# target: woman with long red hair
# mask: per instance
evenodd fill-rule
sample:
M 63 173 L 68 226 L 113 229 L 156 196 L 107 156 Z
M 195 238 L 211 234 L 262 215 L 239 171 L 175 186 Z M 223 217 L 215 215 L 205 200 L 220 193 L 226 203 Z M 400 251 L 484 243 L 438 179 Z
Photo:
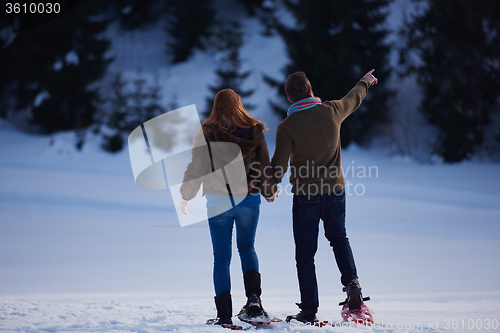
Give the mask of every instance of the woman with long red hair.
M 237 245 L 242 267 L 245 291 L 247 301 L 241 312 L 251 319 L 267 315 L 263 309 L 260 297 L 261 293 L 261 277 L 259 270 L 258 258 L 254 246 L 255 235 L 260 213 L 261 194 L 268 199 L 275 197 L 276 187 L 270 169 L 269 155 L 264 135 L 264 123 L 256 119 L 245 110 L 241 102 L 241 97 L 231 89 L 224 89 L 216 94 L 211 115 L 203 122 L 194 144 L 195 148 L 201 146 L 205 140 L 208 145 L 208 153 L 201 153 L 193 148 L 193 157 L 185 172 L 183 183 L 180 190 L 183 198 L 179 207 L 182 213 L 187 214 L 187 205 L 196 195 L 203 182 L 203 193 L 206 197 L 209 227 L 212 241 L 214 258 L 213 277 L 217 315 L 216 325 L 232 325 L 232 308 L 230 274 L 230 264 L 232 252 L 232 237 L 233 225 L 236 226 Z M 247 186 L 243 197 L 227 184 L 226 175 L 222 181 L 214 181 L 204 176 L 209 174 L 213 175 L 221 163 L 217 166 L 216 142 L 225 142 L 237 145 L 241 152 L 245 167 Z M 228 205 L 228 193 L 232 204 Z

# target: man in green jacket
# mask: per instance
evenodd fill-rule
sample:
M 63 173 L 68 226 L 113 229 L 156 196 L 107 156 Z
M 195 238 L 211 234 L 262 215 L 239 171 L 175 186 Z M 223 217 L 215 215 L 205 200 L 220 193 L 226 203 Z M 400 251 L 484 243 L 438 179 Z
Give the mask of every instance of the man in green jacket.
M 314 257 L 316 253 L 320 219 L 324 221 L 325 235 L 333 249 L 336 261 L 341 274 L 341 283 L 346 287 L 349 309 L 358 310 L 363 302 L 354 259 L 345 229 L 345 184 L 341 167 L 341 155 L 340 128 L 343 121 L 358 108 L 366 95 L 370 86 L 378 82 L 371 70 L 361 78 L 343 99 L 322 102 L 320 98 L 314 96 L 310 82 L 302 71 L 290 74 L 285 84 L 285 91 L 289 102 L 293 103 L 288 110 L 287 117 L 278 126 L 276 136 L 276 148 L 271 162 L 275 179 L 279 184 L 287 170 L 290 158 L 290 180 L 293 195 L 293 231 L 296 250 L 295 254 L 301 301 L 299 305 L 301 311 L 292 318 L 307 323 L 316 322 L 316 313 L 319 306 L 318 288 L 315 271 Z M 266 200 L 273 202 L 273 198 Z

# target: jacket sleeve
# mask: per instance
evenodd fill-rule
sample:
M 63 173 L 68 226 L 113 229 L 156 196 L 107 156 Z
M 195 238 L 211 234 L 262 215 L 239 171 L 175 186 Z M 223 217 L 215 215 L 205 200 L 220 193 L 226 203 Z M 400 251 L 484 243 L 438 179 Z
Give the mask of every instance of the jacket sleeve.
M 358 81 L 355 87 L 350 90 L 346 96 L 339 100 L 334 100 L 323 103 L 333 108 L 338 115 L 342 122 L 344 120 L 351 114 L 360 106 L 362 101 L 365 97 L 367 93 L 370 86 L 370 82 L 367 78 L 363 78 Z
M 267 145 L 265 138 L 264 132 L 260 132 L 259 144 L 256 151 L 257 171 L 259 183 L 259 188 L 262 195 L 266 198 L 270 198 L 275 193 L 276 189 L 276 185 L 274 180 L 271 166 L 269 156 Z
M 273 176 L 276 183 L 280 183 L 286 172 L 288 168 L 288 162 L 291 155 L 292 154 L 293 144 L 292 136 L 290 134 L 287 128 L 282 124 L 278 125 L 276 134 L 275 151 L 274 155 L 271 161 L 273 172 Z
M 205 176 L 212 172 L 211 162 L 208 147 L 201 127 L 195 138 L 192 153 L 192 158 L 186 169 L 180 191 L 183 199 L 188 201 L 193 199 L 198 192 Z

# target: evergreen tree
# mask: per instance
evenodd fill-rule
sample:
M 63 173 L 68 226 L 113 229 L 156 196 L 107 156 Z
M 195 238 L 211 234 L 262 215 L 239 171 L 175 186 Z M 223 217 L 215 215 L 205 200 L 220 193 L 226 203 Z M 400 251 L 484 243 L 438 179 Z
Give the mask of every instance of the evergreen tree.
M 111 43 L 102 36 L 111 20 L 99 15 L 103 7 L 100 1 L 79 1 L 77 6 L 63 16 L 44 24 L 18 33 L 15 38 L 1 53 L 5 61 L 0 64 L 0 72 L 6 69 L 16 102 L 15 110 L 32 109 L 32 122 L 40 127 L 41 131 L 46 133 L 77 128 L 83 128 L 91 124 L 96 107 L 100 100 L 97 88 L 91 85 L 100 80 L 112 60 L 104 57 Z
M 373 94 L 369 94 L 359 109 L 344 121 L 341 133 L 342 145 L 347 146 L 353 141 L 361 145 L 369 140 L 375 124 L 386 121 L 388 117 L 386 102 L 390 92 L 385 84 L 390 72 L 388 61 L 389 47 L 384 40 L 389 32 L 382 26 L 386 18 L 385 8 L 392 0 L 362 0 L 340 1 L 318 0 L 284 0 L 285 5 L 297 21 L 293 27 L 277 22 L 276 29 L 285 41 L 290 62 L 284 69 L 285 77 L 294 72 L 299 71 L 305 72 L 312 85 L 314 94 L 324 100 L 339 99 L 345 95 L 368 70 L 374 68 L 379 82 Z M 282 103 L 272 102 L 273 109 L 282 117 L 286 117 L 284 83 L 265 76 L 265 80 L 273 86 L 278 88 Z
M 7 15 L 4 11 L 0 11 L 0 33 L 0 83 L 0 118 L 6 118 L 8 110 L 12 109 L 11 100 L 12 92 L 14 89 L 14 80 L 15 74 L 14 69 L 10 64 L 11 56 L 8 52 L 4 52 L 4 49 L 7 49 L 12 40 L 15 36 L 10 27 Z
M 121 131 L 129 131 L 133 130 L 133 125 L 130 124 L 131 122 L 129 118 L 129 94 L 125 91 L 127 83 L 123 79 L 120 73 L 118 73 L 111 84 L 112 92 L 111 96 L 109 100 L 111 109 L 110 116 L 107 122 L 107 126 L 111 128 L 115 128 Z
M 254 16 L 256 15 L 258 10 L 262 5 L 264 1 L 265 0 L 237 0 L 240 2 L 244 4 L 247 11 L 250 16 Z
M 157 77 L 153 86 L 146 87 L 146 79 L 140 78 L 133 80 L 133 90 L 127 89 L 128 83 L 122 79 L 121 74 L 117 74 L 111 84 L 111 91 L 110 98 L 107 99 L 104 110 L 100 116 L 99 122 L 105 126 L 102 145 L 103 149 L 112 152 L 116 152 L 122 150 L 127 138 L 131 131 L 145 122 L 165 112 L 161 102 L 160 86 Z
M 243 39 L 240 22 L 228 20 L 220 24 L 216 33 L 216 43 L 220 56 L 218 67 L 216 71 L 217 76 L 216 85 L 208 86 L 211 93 L 211 97 L 207 98 L 207 108 L 204 114 L 205 118 L 209 116 L 212 110 L 215 95 L 221 90 L 229 88 L 233 90 L 241 96 L 242 100 L 247 97 L 253 94 L 254 90 L 243 90 L 242 85 L 244 81 L 251 73 L 250 71 L 241 72 L 241 66 L 240 49 L 243 44 Z M 252 105 L 244 105 L 247 110 L 252 109 Z
M 103 149 L 107 151 L 114 152 L 120 151 L 123 147 L 124 143 L 124 134 L 133 130 L 129 116 L 130 112 L 129 101 L 129 95 L 126 93 L 125 88 L 127 83 L 122 78 L 121 74 L 117 74 L 111 84 L 111 90 L 110 97 L 105 101 L 107 102 L 104 106 L 107 111 L 99 115 L 98 123 L 106 126 L 102 144 Z
M 108 0 L 107 2 L 109 6 L 108 11 L 119 20 L 121 28 L 125 30 L 133 30 L 156 23 L 163 14 L 164 10 L 164 6 L 169 6 L 170 0 L 161 1 L 151 0 Z
M 142 124 L 143 121 L 148 120 L 146 117 L 146 108 L 148 100 L 148 94 L 145 88 L 146 82 L 145 78 L 138 78 L 133 81 L 134 90 L 129 94 L 130 100 L 130 114 L 133 122 L 134 122 L 138 125 Z
M 159 79 L 158 76 L 155 76 L 154 84 L 148 88 L 148 103 L 145 108 L 145 117 L 146 121 L 153 118 L 166 112 L 165 108 L 161 102 L 162 97 L 161 94 L 161 87 L 159 83 Z
M 167 44 L 167 55 L 171 57 L 173 64 L 179 63 L 188 60 L 195 48 L 204 49 L 203 39 L 210 37 L 210 29 L 214 23 L 215 15 L 215 11 L 212 4 L 212 0 L 171 0 L 171 5 L 168 6 L 167 25 L 166 30 L 171 39 Z
M 416 72 L 424 93 L 424 99 L 421 106 L 421 111 L 439 130 L 438 146 L 435 150 L 448 162 L 456 162 L 470 158 L 483 143 L 483 131 L 490 121 L 492 113 L 499 110 L 494 108 L 494 104 L 500 94 L 500 26 L 500 3 L 495 0 L 470 1 L 466 0 L 433 0 L 425 1 L 419 0 L 414 2 L 427 8 L 424 12 L 412 17 L 402 34 L 408 41 L 407 49 L 417 53 L 421 60 L 410 63 L 405 59 L 411 59 L 406 50 L 402 50 L 402 63 L 406 65 L 409 73 Z
M 277 7 L 274 1 L 270 0 L 265 0 L 262 4 L 260 9 L 257 13 L 258 18 L 264 29 L 261 34 L 268 37 L 272 36 L 274 28 L 278 22 L 276 12 Z

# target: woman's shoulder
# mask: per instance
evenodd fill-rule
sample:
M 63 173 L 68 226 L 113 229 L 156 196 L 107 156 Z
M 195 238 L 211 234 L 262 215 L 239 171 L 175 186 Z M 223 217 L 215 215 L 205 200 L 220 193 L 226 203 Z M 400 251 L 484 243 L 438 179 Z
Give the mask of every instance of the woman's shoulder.
M 247 140 L 252 140 L 253 136 L 253 133 L 255 126 L 251 126 L 253 127 L 245 128 L 241 128 L 237 127 L 232 133 L 234 135 L 242 139 Z
M 265 128 L 264 124 L 260 123 L 258 123 L 252 127 L 252 136 L 255 137 L 259 136 L 260 135 L 264 133 Z

